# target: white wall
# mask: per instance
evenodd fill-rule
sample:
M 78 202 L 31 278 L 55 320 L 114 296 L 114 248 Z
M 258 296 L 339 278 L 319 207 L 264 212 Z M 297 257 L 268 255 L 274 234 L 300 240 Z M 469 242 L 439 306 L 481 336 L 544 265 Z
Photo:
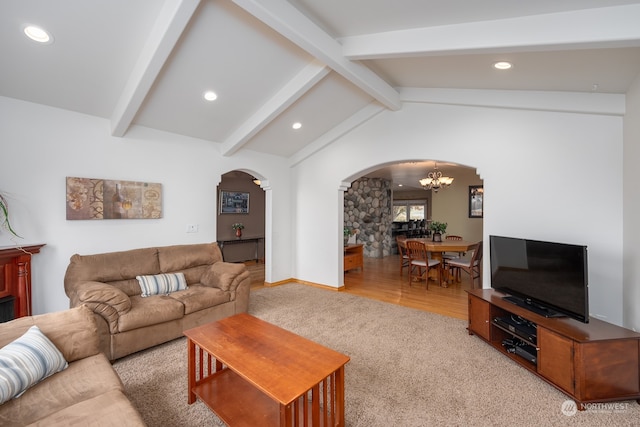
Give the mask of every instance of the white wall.
M 20 244 L 40 242 L 47 245 L 33 259 L 33 310 L 35 314 L 66 309 L 69 303 L 63 288 L 63 278 L 70 256 L 75 253 L 86 254 L 161 245 L 209 242 L 216 240 L 216 188 L 223 173 L 241 168 L 267 180 L 266 198 L 275 206 L 273 214 L 268 214 L 267 228 L 278 228 L 278 232 L 270 245 L 266 274 L 272 282 L 291 277 L 290 226 L 283 227 L 282 222 L 290 220 L 289 175 L 284 161 L 275 157 L 243 153 L 229 158 L 219 155 L 218 144 L 138 127 L 130 130 L 124 138 L 111 137 L 107 120 L 6 98 L 0 97 L 0 191 L 8 195 L 14 228 L 24 237 Z M 113 220 L 67 221 L 65 210 L 65 176 L 156 182 L 163 184 L 163 218 L 155 220 Z M 185 233 L 187 224 L 199 224 L 199 233 Z M 5 233 L 0 233 L 0 246 L 12 244 Z
M 624 308 L 624 326 L 640 331 L 640 274 L 640 198 L 638 194 L 638 187 L 640 180 L 640 74 L 634 82 L 626 97 L 626 116 L 624 122 L 624 207 L 624 290 L 623 294 Z
M 622 118 L 618 115 L 539 111 L 416 103 L 406 103 L 400 111 L 381 113 L 293 168 L 294 193 L 296 210 L 296 278 L 337 287 L 342 286 L 341 263 L 342 198 L 338 196 L 340 183 L 360 171 L 391 162 L 421 159 L 434 159 L 474 166 L 485 183 L 484 241 L 492 234 L 589 245 L 590 313 L 616 324 L 622 324 Z M 488 286 L 488 257 L 485 257 L 485 286 Z

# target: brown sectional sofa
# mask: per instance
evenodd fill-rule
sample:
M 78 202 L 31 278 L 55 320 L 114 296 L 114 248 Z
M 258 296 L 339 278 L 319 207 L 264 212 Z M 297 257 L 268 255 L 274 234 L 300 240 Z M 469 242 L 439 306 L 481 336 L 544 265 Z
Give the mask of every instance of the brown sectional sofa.
M 28 389 L 20 396 L 10 400 L 0 406 L 0 426 L 67 426 L 71 425 L 130 426 L 145 426 L 144 421 L 125 395 L 123 384 L 104 354 L 100 352 L 98 344 L 97 326 L 92 312 L 87 307 L 79 307 L 65 311 L 21 318 L 0 324 L 0 348 L 21 336 L 32 326 L 36 325 L 61 352 L 68 363 L 68 367 L 64 370 L 54 374 Z
M 91 255 L 72 255 L 65 276 L 64 285 L 71 307 L 85 305 L 94 312 L 97 322 L 101 350 L 112 360 L 182 336 L 184 330 L 248 310 L 250 286 L 249 273 L 244 265 L 224 262 L 217 243 L 206 244 L 180 245 L 147 248 Z M 184 273 L 188 288 L 165 295 L 141 296 L 141 289 L 136 276 L 143 275 L 157 275 L 164 273 Z

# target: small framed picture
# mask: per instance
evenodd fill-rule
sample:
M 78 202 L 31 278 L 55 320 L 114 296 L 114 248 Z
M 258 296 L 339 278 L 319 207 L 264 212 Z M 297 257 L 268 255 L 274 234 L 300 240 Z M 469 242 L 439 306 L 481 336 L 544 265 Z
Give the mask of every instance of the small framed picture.
M 221 190 L 220 193 L 220 214 L 249 214 L 249 192 L 237 192 Z
M 469 218 L 483 218 L 483 185 L 476 185 L 474 186 L 469 186 Z

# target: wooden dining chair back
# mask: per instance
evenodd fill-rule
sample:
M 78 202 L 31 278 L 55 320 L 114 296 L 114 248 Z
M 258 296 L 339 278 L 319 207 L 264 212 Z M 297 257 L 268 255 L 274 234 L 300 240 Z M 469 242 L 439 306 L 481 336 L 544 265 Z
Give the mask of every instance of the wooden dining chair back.
M 440 261 L 428 257 L 428 252 L 425 243 L 417 240 L 407 240 L 406 243 L 407 252 L 409 257 L 409 283 L 411 287 L 413 281 L 420 281 L 424 277 L 426 284 L 426 288 L 428 291 L 429 277 L 429 270 L 435 268 L 438 272 L 438 280 L 440 285 L 442 283 L 441 272 L 439 267 Z
M 450 259 L 458 257 L 464 256 L 464 252 L 454 252 L 456 253 L 448 252 L 444 252 L 443 255 L 443 259 Z M 454 241 L 461 241 L 463 240 L 462 236 L 454 235 L 447 235 L 445 239 L 445 240 Z
M 471 288 L 475 290 L 475 280 L 478 279 L 478 284 L 477 288 L 482 288 L 482 278 L 481 271 L 483 252 L 483 241 L 481 241 L 474 247 L 472 256 L 467 259 L 460 258 L 447 261 L 447 268 L 449 268 L 449 272 L 454 275 L 456 274 L 455 269 L 459 273 L 461 270 L 466 272 L 470 275 Z
M 409 264 L 409 257 L 407 253 L 406 244 L 406 237 L 407 236 L 403 235 L 396 236 L 396 241 L 398 249 L 400 264 L 400 271 L 401 277 L 403 274 L 403 269 L 408 268 Z
M 442 254 L 443 266 L 446 272 L 452 270 L 448 266 L 448 261 L 455 259 L 462 258 L 465 254 L 465 252 L 443 252 Z M 462 236 L 456 235 L 447 235 L 445 240 L 454 241 L 461 241 L 463 240 Z M 454 272 L 457 274 L 452 278 L 457 281 L 460 281 L 460 270 L 455 268 Z

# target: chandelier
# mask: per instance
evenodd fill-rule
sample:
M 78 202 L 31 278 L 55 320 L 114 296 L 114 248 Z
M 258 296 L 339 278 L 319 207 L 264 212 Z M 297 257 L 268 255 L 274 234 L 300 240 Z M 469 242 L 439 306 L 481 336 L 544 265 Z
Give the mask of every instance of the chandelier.
M 437 193 L 440 188 L 445 188 L 451 185 L 454 179 L 455 178 L 445 176 L 444 177 L 437 167 L 437 162 L 434 165 L 434 171 L 427 174 L 427 178 L 424 178 L 419 181 L 422 187 L 426 190 L 432 190 Z

